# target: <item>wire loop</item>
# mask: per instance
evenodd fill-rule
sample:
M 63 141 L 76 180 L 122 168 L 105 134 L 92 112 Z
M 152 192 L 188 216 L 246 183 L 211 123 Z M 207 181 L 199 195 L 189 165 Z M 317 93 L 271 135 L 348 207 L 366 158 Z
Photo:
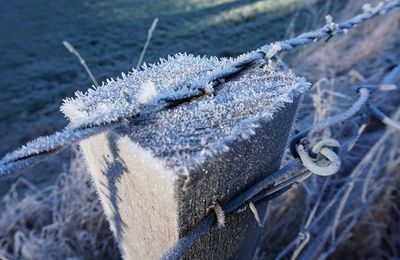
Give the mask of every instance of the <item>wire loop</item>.
M 370 97 L 370 93 L 369 89 L 364 87 L 359 87 L 357 91 L 359 95 L 359 99 L 348 109 L 345 111 L 330 118 L 324 120 L 303 130 L 294 135 L 290 142 L 290 150 L 293 156 L 293 157 L 297 158 L 298 156 L 297 148 L 296 147 L 308 134 L 316 132 L 338 124 L 356 116 L 361 110 L 364 106 Z
M 312 148 L 312 152 L 323 155 L 325 158 L 318 163 L 315 161 L 319 158 L 315 159 L 311 158 L 310 156 L 306 151 L 303 144 L 296 145 L 297 154 L 298 153 L 301 160 L 304 166 L 313 173 L 319 176 L 329 176 L 335 174 L 340 170 L 341 166 L 341 161 L 338 155 L 332 150 L 328 147 L 340 147 L 340 144 L 334 139 L 327 139 L 319 142 Z M 328 164 L 326 161 L 327 158 Z

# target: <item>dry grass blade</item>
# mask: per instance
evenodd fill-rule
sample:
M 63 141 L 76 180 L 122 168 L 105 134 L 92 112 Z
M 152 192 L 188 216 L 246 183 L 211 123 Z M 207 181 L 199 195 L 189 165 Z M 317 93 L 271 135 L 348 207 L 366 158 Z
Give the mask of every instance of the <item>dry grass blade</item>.
M 63 41 L 63 44 L 65 47 L 69 52 L 77 57 L 80 63 L 84 68 L 87 73 L 95 86 L 98 87 L 99 87 L 99 85 L 97 81 L 93 75 L 85 60 L 81 57 L 80 53 L 68 42 L 67 41 Z
M 158 23 L 158 18 L 155 18 L 152 23 L 151 27 L 149 28 L 147 38 L 145 44 L 141 53 L 138 61 L 136 67 L 136 69 L 139 69 L 143 61 L 143 59 L 149 45 L 150 41 Z

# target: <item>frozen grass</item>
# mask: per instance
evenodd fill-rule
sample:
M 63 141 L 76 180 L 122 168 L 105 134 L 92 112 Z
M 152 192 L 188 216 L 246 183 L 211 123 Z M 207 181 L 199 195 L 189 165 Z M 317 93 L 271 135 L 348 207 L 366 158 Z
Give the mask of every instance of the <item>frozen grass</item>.
M 322 138 L 332 136 L 344 144 L 356 139 L 350 146 L 351 153 L 343 159 L 344 166 L 338 175 L 328 178 L 321 178 L 314 176 L 309 180 L 273 202 L 269 211 L 269 217 L 263 242 L 258 251 L 257 258 L 303 259 L 350 258 L 371 258 L 375 259 L 390 258 L 399 259 L 399 234 L 398 219 L 400 218 L 398 189 L 400 182 L 400 142 L 399 133 L 389 127 L 385 130 L 373 119 L 368 126 L 363 125 L 358 129 L 351 123 L 330 129 L 313 136 L 311 145 Z M 292 66 L 315 82 L 310 94 L 306 98 L 297 123 L 299 130 L 312 122 L 316 122 L 342 111 L 355 100 L 355 88 L 350 86 L 357 84 L 379 84 L 384 81 L 382 77 L 397 65 L 400 55 L 397 48 L 399 41 L 400 14 L 397 12 L 386 18 L 380 19 L 360 28 L 354 33 L 341 38 L 334 39 L 327 44 L 301 51 L 291 62 L 302 61 L 302 66 Z M 398 121 L 400 114 L 398 107 L 400 95 L 398 90 L 374 98 L 373 103 L 379 104 Z M 355 1 L 347 6 L 344 12 L 348 14 L 359 8 L 362 1 Z
M 0 216 L 0 259 L 115 259 L 119 258 L 119 253 L 97 197 L 96 192 L 77 150 L 76 157 L 72 161 L 70 167 L 59 176 L 55 184 L 43 190 L 38 189 L 23 177 L 16 181 L 3 199 L 4 207 Z M 21 186 L 26 186 L 26 193 L 20 194 Z

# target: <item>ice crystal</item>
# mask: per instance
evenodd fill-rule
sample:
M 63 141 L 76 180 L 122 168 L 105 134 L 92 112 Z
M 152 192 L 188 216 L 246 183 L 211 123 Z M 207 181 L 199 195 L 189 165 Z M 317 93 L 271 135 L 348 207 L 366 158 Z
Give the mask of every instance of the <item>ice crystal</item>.
M 138 99 L 139 103 L 144 104 L 148 103 L 149 101 L 157 95 L 157 91 L 153 82 L 149 80 L 150 81 L 146 81 L 142 86 L 141 90 L 140 90 Z
M 307 88 L 308 84 L 303 78 L 299 78 L 289 71 L 277 71 L 271 65 L 263 64 L 251 68 L 215 88 L 213 95 L 205 95 L 190 102 L 185 103 L 172 109 L 168 109 L 149 115 L 141 120 L 134 121 L 122 130 L 117 130 L 122 134 L 128 134 L 133 141 L 144 147 L 151 149 L 155 156 L 164 159 L 169 167 L 188 167 L 197 165 L 216 154 L 228 150 L 230 143 L 248 138 L 255 134 L 255 129 L 259 127 L 262 120 L 267 121 L 272 119 L 275 112 L 284 107 L 287 102 L 293 102 L 293 98 L 297 96 Z M 171 92 L 186 88 L 187 80 L 178 88 L 172 88 Z M 173 73 L 184 73 L 184 67 L 177 67 Z M 208 73 L 203 68 L 199 70 L 199 75 Z M 208 63 L 204 58 L 205 68 L 209 68 Z M 221 63 L 230 62 L 225 60 Z
M 72 125 L 95 120 L 108 114 L 117 114 L 126 110 L 142 110 L 141 104 L 155 103 L 166 98 L 173 99 L 181 97 L 193 92 L 198 86 L 202 86 L 206 95 L 171 109 L 165 109 L 157 112 L 141 113 L 140 118 L 133 120 L 127 127 L 123 127 L 116 131 L 124 135 L 129 135 L 132 140 L 143 147 L 150 149 L 155 156 L 164 159 L 169 167 L 179 167 L 199 163 L 206 158 L 215 154 L 229 149 L 229 143 L 254 135 L 256 129 L 260 124 L 260 120 L 271 120 L 275 112 L 301 93 L 308 87 L 308 83 L 302 78 L 297 77 L 290 71 L 281 71 L 265 63 L 258 64 L 213 88 L 209 81 L 219 76 L 228 74 L 234 70 L 232 64 L 239 61 L 245 63 L 255 53 L 249 53 L 234 59 L 203 58 L 184 54 L 178 54 L 165 60 L 161 60 L 158 64 L 144 65 L 141 71 L 135 70 L 131 72 L 123 79 L 109 80 L 107 84 L 86 93 L 77 93 L 77 98 L 66 100 L 62 108 L 63 112 L 71 119 Z M 280 46 L 276 45 L 272 50 L 279 53 Z
M 375 6 L 374 7 L 369 3 L 367 3 L 362 6 L 362 10 L 366 13 L 370 13 L 373 14 L 377 13 L 381 10 L 384 5 L 384 2 L 380 2 Z

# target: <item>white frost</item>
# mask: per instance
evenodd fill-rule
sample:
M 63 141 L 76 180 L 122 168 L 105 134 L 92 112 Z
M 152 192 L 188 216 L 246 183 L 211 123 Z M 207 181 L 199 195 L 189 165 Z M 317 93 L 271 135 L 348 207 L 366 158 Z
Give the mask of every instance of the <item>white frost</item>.
M 177 167 L 195 162 L 200 162 L 207 157 L 228 149 L 228 144 L 239 139 L 244 139 L 254 134 L 260 119 L 271 120 L 275 112 L 308 88 L 309 84 L 304 79 L 296 77 L 291 71 L 278 71 L 266 64 L 249 69 L 239 76 L 222 83 L 221 88 L 215 89 L 206 84 L 219 75 L 233 71 L 233 63 L 250 61 L 260 53 L 250 52 L 235 59 L 225 59 L 198 57 L 192 55 L 178 54 L 156 64 L 143 64 L 143 70 L 134 70 L 127 74 L 122 74 L 122 78 L 108 80 L 99 87 L 92 87 L 86 92 L 75 92 L 75 98 L 66 98 L 60 110 L 72 121 L 64 130 L 51 136 L 38 138 L 18 150 L 8 154 L 0 161 L 0 172 L 3 167 L 7 172 L 8 163 L 14 160 L 58 148 L 80 140 L 96 132 L 96 129 L 81 131 L 87 126 L 96 126 L 114 122 L 122 118 L 130 118 L 140 113 L 140 117 L 130 124 L 128 130 L 133 141 L 151 150 L 157 158 L 167 158 L 168 167 Z M 149 107 L 165 98 L 181 98 L 200 91 L 197 87 L 205 87 L 206 95 L 171 109 L 164 109 L 155 113 Z M 276 45 L 271 51 L 279 51 L 280 46 Z
M 153 98 L 157 95 L 157 91 L 154 83 L 150 80 L 146 81 L 142 84 L 140 92 L 138 94 L 138 99 L 139 103 L 143 104 L 147 103 Z

